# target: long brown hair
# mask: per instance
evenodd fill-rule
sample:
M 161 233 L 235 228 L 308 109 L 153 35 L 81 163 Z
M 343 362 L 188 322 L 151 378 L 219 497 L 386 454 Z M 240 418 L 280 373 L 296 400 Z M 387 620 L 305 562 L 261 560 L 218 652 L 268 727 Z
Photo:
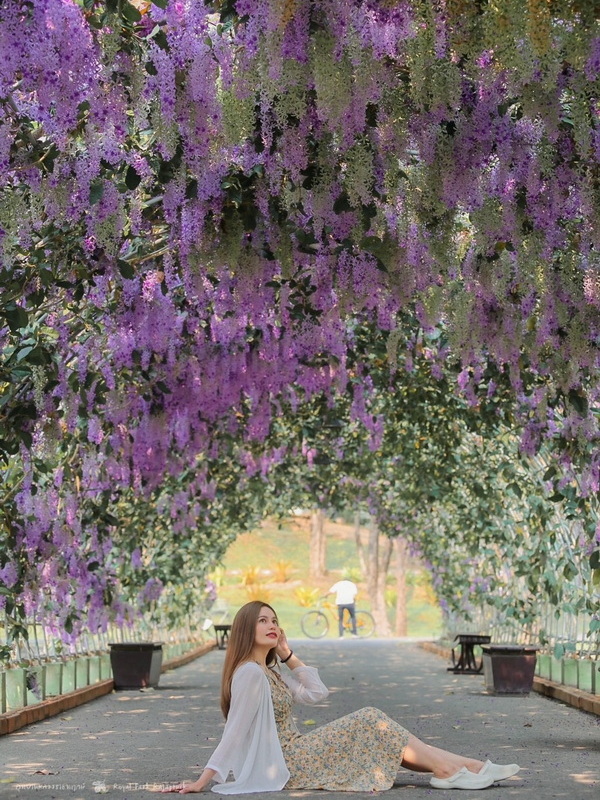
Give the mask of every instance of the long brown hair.
M 228 715 L 231 701 L 231 686 L 233 674 L 238 666 L 245 661 L 249 660 L 255 644 L 257 622 L 262 608 L 267 607 L 277 616 L 275 610 L 267 603 L 257 600 L 247 603 L 239 609 L 234 618 L 229 636 L 222 673 L 221 692 L 221 709 L 226 719 Z M 273 647 L 267 654 L 267 666 L 276 662 L 275 653 L 277 648 Z

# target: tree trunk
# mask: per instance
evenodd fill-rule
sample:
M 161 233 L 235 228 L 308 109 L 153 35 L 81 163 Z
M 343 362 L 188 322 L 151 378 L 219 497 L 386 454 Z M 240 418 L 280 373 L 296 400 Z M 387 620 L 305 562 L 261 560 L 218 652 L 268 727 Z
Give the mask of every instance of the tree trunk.
M 321 526 L 321 531 L 319 545 L 319 562 L 323 577 L 328 574 L 327 565 L 327 549 L 326 544 L 327 540 L 324 526 L 325 520 L 325 514 L 323 511 L 323 520 Z
M 387 576 L 389 571 L 392 553 L 393 553 L 393 540 L 389 537 L 385 536 L 380 538 L 379 548 L 380 552 L 378 575 L 377 595 L 378 597 L 378 606 L 381 622 L 378 626 L 378 634 L 384 636 L 389 636 L 392 632 L 388 616 L 385 593 L 387 582 Z
M 396 604 L 396 616 L 395 635 L 404 637 L 408 635 L 407 601 L 406 572 L 406 562 L 408 549 L 405 540 L 396 537 L 395 544 L 395 550 L 396 556 L 395 571 L 397 595 Z
M 354 535 L 361 574 L 367 577 L 368 571 L 368 565 L 365 556 L 364 549 L 361 538 L 360 511 L 356 511 L 354 515 Z
M 391 632 L 385 601 L 386 578 L 389 567 L 393 543 L 388 537 L 380 537 L 379 531 L 376 525 L 372 522 L 369 527 L 368 543 L 365 561 L 367 565 L 366 576 L 367 590 L 371 604 L 371 611 L 375 620 L 377 633 L 381 636 L 389 636 Z M 361 541 L 361 548 L 364 556 L 364 546 Z
M 320 578 L 326 576 L 327 572 L 326 565 L 326 539 L 324 530 L 325 512 L 321 509 L 314 509 L 311 514 L 311 527 L 309 549 L 309 574 L 311 578 Z

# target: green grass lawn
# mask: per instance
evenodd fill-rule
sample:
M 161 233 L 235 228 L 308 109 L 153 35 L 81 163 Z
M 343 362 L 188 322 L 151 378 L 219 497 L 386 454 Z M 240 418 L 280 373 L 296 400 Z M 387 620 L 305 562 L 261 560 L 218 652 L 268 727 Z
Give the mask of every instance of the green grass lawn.
M 308 609 L 301 605 L 296 592 L 304 590 L 313 590 L 317 596 L 323 595 L 348 569 L 359 575 L 359 561 L 351 527 L 338 522 L 327 521 L 327 577 L 316 581 L 308 577 L 309 549 L 309 521 L 304 516 L 281 521 L 266 519 L 260 529 L 240 535 L 229 548 L 215 576 L 220 584 L 218 591 L 220 598 L 229 603 L 232 614 L 249 599 L 263 599 L 277 610 L 282 626 L 291 638 L 303 637 L 299 620 Z M 437 637 L 442 629 L 441 612 L 429 585 L 425 571 L 416 563 L 411 570 L 414 581 L 409 590 L 408 615 L 408 635 L 416 637 Z M 357 601 L 357 608 L 370 609 L 365 587 L 358 582 L 360 592 Z M 328 637 L 337 637 L 337 624 L 332 617 Z

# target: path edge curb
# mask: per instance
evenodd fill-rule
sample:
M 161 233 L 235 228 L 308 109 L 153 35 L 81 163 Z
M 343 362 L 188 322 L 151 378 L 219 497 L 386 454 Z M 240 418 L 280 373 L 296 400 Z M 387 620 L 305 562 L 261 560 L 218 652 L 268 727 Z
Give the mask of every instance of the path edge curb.
M 59 714 L 111 693 L 114 689 L 114 682 L 112 678 L 69 692 L 0 716 L 0 736 L 10 734 L 26 726 Z M 164 662 L 161 668 L 161 674 L 168 671 L 181 667 L 202 656 L 216 648 L 216 641 L 211 641 L 187 653 Z
M 600 716 L 600 696 L 592 694 L 536 676 L 533 682 L 533 690 L 541 694 L 587 712 Z M 451 661 L 451 649 L 434 642 L 421 642 L 420 647 L 425 650 Z

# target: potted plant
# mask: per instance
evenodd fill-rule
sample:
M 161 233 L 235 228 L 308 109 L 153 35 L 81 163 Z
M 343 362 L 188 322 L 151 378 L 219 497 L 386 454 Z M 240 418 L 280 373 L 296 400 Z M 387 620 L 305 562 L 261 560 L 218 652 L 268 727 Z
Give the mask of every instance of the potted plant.
M 158 686 L 162 662 L 162 642 L 124 642 L 120 643 L 110 643 L 110 657 L 115 689 L 137 689 Z
M 521 695 L 528 694 L 532 689 L 536 663 L 537 646 L 514 644 L 482 644 L 484 676 L 487 690 L 495 694 L 508 694 Z

